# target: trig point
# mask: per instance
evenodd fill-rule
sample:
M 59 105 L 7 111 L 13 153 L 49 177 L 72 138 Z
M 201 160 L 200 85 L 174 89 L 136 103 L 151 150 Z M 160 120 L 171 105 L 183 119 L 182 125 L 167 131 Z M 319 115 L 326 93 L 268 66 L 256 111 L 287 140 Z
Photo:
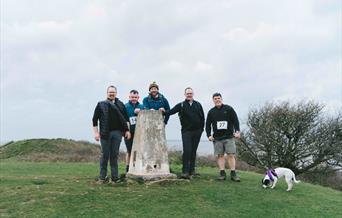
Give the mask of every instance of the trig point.
M 144 181 L 165 179 L 172 178 L 176 178 L 176 175 L 170 173 L 170 170 L 168 160 L 168 156 L 163 117 L 161 111 L 141 110 L 137 118 L 137 121 L 131 155 L 129 168 L 129 172 L 127 174 L 127 178 L 143 179 Z

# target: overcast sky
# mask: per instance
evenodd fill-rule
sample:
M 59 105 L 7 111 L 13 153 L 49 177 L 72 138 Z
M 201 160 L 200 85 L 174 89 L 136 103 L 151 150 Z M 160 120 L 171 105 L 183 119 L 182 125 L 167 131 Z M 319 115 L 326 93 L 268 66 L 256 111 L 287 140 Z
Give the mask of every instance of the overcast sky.
M 93 141 L 92 125 L 91 120 L 96 103 L 106 97 L 106 87 L 111 84 L 118 86 L 118 97 L 126 103 L 129 90 L 138 89 L 143 97 L 147 95 L 149 82 L 156 81 L 160 86 L 160 90 L 168 99 L 172 106 L 183 100 L 184 87 L 190 86 L 194 88 L 195 98 L 201 102 L 206 112 L 213 106 L 211 96 L 213 92 L 221 92 L 225 102 L 235 108 L 242 124 L 246 121 L 248 109 L 262 105 L 268 101 L 311 99 L 326 104 L 327 113 L 334 113 L 341 108 L 342 95 L 341 50 L 341 0 L 289 0 L 285 1 L 263 0 L 254 1 L 246 0 L 174 0 L 170 1 L 124 0 L 111 1 L 59 0 L 1 0 L 1 123 L 0 140 L 5 141 L 31 138 L 53 138 L 60 137 Z M 175 115 L 170 120 L 167 130 L 167 139 L 180 139 L 179 118 Z

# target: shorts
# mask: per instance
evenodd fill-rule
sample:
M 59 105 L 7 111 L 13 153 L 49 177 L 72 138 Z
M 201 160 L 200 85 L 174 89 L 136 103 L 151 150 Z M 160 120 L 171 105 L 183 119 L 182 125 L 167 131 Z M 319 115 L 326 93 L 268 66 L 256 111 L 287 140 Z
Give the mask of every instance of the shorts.
M 235 140 L 232 138 L 230 139 L 217 140 L 213 142 L 214 146 L 214 154 L 217 155 L 223 155 L 224 153 L 231 154 L 235 154 L 236 152 L 236 147 Z

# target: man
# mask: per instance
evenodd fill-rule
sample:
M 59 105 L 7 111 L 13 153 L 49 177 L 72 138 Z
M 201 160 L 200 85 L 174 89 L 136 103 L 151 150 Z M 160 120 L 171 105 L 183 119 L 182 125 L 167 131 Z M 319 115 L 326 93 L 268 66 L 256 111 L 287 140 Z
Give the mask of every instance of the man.
M 153 82 L 149 87 L 149 95 L 143 99 L 143 104 L 145 109 L 150 110 L 158 110 L 162 112 L 164 112 L 171 109 L 170 108 L 170 107 L 167 99 L 160 93 L 159 92 L 159 86 L 155 83 L 157 82 Z M 165 114 L 164 123 L 167 124 L 169 117 L 170 116 L 166 115 Z
M 140 111 L 140 110 L 144 109 L 144 106 L 143 105 L 139 103 L 139 92 L 136 90 L 131 90 L 129 96 L 129 100 L 125 105 L 128 115 L 130 124 L 130 128 L 131 138 L 129 139 L 125 139 L 126 149 L 127 147 L 126 162 L 126 174 L 129 170 L 129 167 L 130 157 L 133 141 L 135 129 L 137 118 L 137 116 Z
M 116 97 L 117 91 L 116 87 L 110 85 L 107 89 L 107 99 L 98 103 L 95 109 L 92 121 L 93 123 L 93 129 L 95 136 L 95 140 L 100 142 L 101 146 L 100 169 L 100 173 L 98 181 L 99 184 L 102 184 L 108 181 L 107 176 L 107 170 L 108 160 L 110 161 L 111 171 L 111 179 L 113 183 L 119 182 L 118 169 L 118 159 L 119 149 L 122 138 L 123 132 L 126 139 L 129 139 L 131 136 L 128 128 L 127 121 L 124 117 L 121 111 L 123 106 L 124 111 L 125 109 L 124 104 Z M 98 120 L 100 124 L 100 132 L 98 129 Z
M 217 160 L 218 166 L 220 170 L 219 180 L 226 180 L 225 164 L 225 160 L 224 153 L 227 153 L 228 159 L 228 163 L 231 171 L 230 175 L 232 181 L 240 182 L 240 178 L 236 175 L 235 166 L 235 161 L 236 147 L 235 142 L 233 137 L 240 138 L 240 134 L 239 123 L 237 115 L 233 108 L 230 106 L 222 103 L 222 97 L 220 93 L 213 93 L 213 101 L 215 105 L 208 113 L 207 117 L 206 126 L 206 131 L 208 139 L 213 142 L 215 155 L 217 155 Z M 213 136 L 211 131 L 213 128 Z
M 173 107 L 170 111 L 166 111 L 165 115 L 172 115 L 178 113 L 181 125 L 182 140 L 183 146 L 183 151 L 182 160 L 183 164 L 182 173 L 181 177 L 185 179 L 190 179 L 190 176 L 199 176 L 199 174 L 195 172 L 195 168 L 196 154 L 198 146 L 204 127 L 204 121 L 205 121 L 203 108 L 199 102 L 194 100 L 193 97 L 194 93 L 192 88 L 189 87 L 185 89 L 185 99 L 183 102 L 179 103 Z

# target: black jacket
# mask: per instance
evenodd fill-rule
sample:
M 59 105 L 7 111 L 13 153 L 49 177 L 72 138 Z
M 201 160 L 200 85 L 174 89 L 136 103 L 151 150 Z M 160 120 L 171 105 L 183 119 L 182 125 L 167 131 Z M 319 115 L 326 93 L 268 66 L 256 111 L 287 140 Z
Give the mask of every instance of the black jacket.
M 129 118 L 128 113 L 126 109 L 125 104 L 117 98 L 115 98 L 115 104 L 118 108 L 126 121 L 127 122 L 129 122 Z
M 213 136 L 215 140 L 218 140 L 232 138 L 235 131 L 240 131 L 239 125 L 239 121 L 236 113 L 232 107 L 228 105 L 223 104 L 220 108 L 214 107 L 208 112 L 206 124 L 206 129 L 207 137 L 212 136 L 211 131 L 213 128 Z
M 180 121 L 182 127 L 182 131 L 193 130 L 202 130 L 203 132 L 205 120 L 203 108 L 199 102 L 194 100 L 191 106 L 188 101 L 184 101 L 176 105 L 170 110 L 165 112 L 165 115 L 172 115 L 176 113 L 178 113 Z
M 92 120 L 93 124 L 93 128 L 94 127 L 98 126 L 98 120 L 100 123 L 100 134 L 102 138 L 106 138 L 109 136 L 110 126 L 112 125 L 119 126 L 119 129 L 124 132 L 124 131 L 128 131 L 127 120 L 128 120 L 128 116 L 125 108 L 123 103 L 118 99 L 116 97 L 114 105 L 110 100 L 107 100 L 98 102 L 97 106 L 96 106 Z M 109 123 L 110 119 L 111 116 L 115 116 L 119 119 L 116 119 L 118 123 L 112 124 Z M 109 114 L 111 113 L 116 113 L 114 114 Z

